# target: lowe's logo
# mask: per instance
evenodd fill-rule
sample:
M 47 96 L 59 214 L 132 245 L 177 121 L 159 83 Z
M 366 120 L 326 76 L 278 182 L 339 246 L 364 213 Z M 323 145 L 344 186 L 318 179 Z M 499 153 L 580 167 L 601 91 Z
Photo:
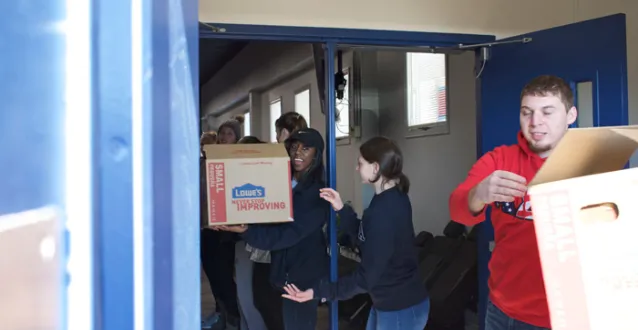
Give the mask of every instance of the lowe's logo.
M 232 188 L 232 199 L 250 199 L 263 198 L 265 195 L 265 188 L 260 186 L 256 186 L 248 183 L 237 187 Z

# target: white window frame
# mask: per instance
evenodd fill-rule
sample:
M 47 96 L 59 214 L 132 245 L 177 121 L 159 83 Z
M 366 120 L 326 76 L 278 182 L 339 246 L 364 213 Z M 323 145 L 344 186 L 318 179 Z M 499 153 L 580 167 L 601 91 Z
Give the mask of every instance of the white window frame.
M 299 114 L 302 115 L 309 125 L 310 125 L 311 121 L 311 117 L 312 107 L 311 108 L 312 101 L 312 97 L 311 86 L 307 85 L 302 88 L 294 92 L 294 111 Z M 307 114 L 303 113 L 299 113 L 298 110 L 297 96 L 302 93 L 305 93 L 303 92 L 308 92 L 308 112 Z
M 277 134 L 276 130 L 275 125 L 276 120 L 281 116 L 283 110 L 282 97 L 278 97 L 270 102 L 269 106 L 270 128 L 270 142 L 276 143 L 277 141 Z M 279 103 L 279 113 L 275 116 L 273 116 L 273 105 L 277 103 Z
M 250 136 L 251 134 L 252 125 L 251 120 L 251 111 L 249 110 L 244 113 L 243 136 Z
M 411 55 L 416 53 L 414 52 L 407 52 L 405 58 L 406 85 L 405 102 L 405 123 L 407 130 L 406 138 L 449 134 L 450 127 L 449 86 L 449 57 L 444 54 L 437 54 L 445 57 L 445 76 L 446 80 L 445 87 L 446 99 L 445 103 L 446 109 L 445 121 L 410 126 L 409 121 L 411 102 L 410 100 L 412 91 L 411 80 Z

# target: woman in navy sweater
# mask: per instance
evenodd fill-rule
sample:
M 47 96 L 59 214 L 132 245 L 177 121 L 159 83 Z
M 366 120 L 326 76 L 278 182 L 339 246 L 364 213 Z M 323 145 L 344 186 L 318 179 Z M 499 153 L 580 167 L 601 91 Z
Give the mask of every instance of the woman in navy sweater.
M 340 279 L 335 284 L 325 280 L 309 289 L 300 288 L 294 284 L 288 284 L 285 288 L 287 294 L 283 297 L 299 302 L 305 302 L 319 299 L 334 300 L 343 300 L 348 299 L 359 293 L 368 292 L 372 299 L 373 304 L 367 324 L 366 330 L 422 330 L 427 322 L 429 311 L 429 301 L 425 287 L 418 275 L 418 263 L 416 253 L 413 246 L 414 232 L 411 203 L 407 194 L 409 190 L 409 180 L 402 171 L 403 159 L 401 151 L 392 140 L 382 137 L 374 137 L 361 146 L 357 169 L 363 182 L 374 186 L 376 193 L 360 221 L 350 206 L 344 205 L 338 192 L 329 188 L 322 189 L 320 196 L 329 202 L 339 214 L 343 230 L 353 237 L 357 237 L 362 257 L 360 267 L 353 273 Z
M 311 288 L 327 275 L 329 270 L 329 260 L 325 237 L 322 229 L 328 218 L 330 204 L 320 197 L 320 190 L 325 187 L 323 159 L 324 142 L 319 132 L 310 128 L 294 132 L 285 142 L 292 164 L 293 210 L 293 222 L 278 224 L 239 226 L 218 226 L 217 229 L 240 233 L 244 241 L 255 248 L 271 251 L 271 265 L 270 282 L 284 294 L 283 287 L 292 282 L 302 289 Z M 300 304 L 289 300 L 284 300 L 283 307 L 284 330 L 316 330 L 318 300 L 309 300 Z

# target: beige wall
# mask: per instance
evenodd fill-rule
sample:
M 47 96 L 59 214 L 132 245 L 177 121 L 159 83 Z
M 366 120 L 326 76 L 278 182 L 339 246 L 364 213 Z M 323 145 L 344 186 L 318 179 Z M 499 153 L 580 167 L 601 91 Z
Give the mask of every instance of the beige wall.
M 566 24 L 616 13 L 627 13 L 629 108 L 629 119 L 631 124 L 638 124 L 638 61 L 634 60 L 638 57 L 638 2 L 634 0 L 496 0 L 453 0 L 449 1 L 431 0 L 396 0 L 391 2 L 376 0 L 329 0 L 321 1 L 299 0 L 277 0 L 265 1 L 255 0 L 219 1 L 201 0 L 200 5 L 200 20 L 206 22 L 253 24 L 376 29 L 489 34 L 504 37 Z M 595 47 L 594 39 L 591 47 Z
M 411 181 L 410 195 L 413 209 L 413 219 L 416 230 L 426 230 L 438 234 L 442 233 L 443 228 L 450 220 L 448 205 L 449 196 L 455 186 L 465 178 L 471 166 L 476 160 L 476 87 L 474 71 L 475 57 L 473 52 L 448 56 L 448 104 L 449 134 L 413 137 L 413 133 L 408 131 L 406 123 L 406 89 L 406 54 L 402 52 L 379 52 L 378 57 L 378 75 L 385 78 L 377 80 L 379 95 L 379 133 L 395 140 L 404 153 L 404 171 L 409 177 Z

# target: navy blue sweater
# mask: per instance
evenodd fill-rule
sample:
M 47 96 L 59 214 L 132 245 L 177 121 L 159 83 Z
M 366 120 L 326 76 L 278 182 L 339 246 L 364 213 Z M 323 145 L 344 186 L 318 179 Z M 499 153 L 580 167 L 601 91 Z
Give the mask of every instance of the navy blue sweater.
M 408 196 L 395 188 L 391 188 L 373 197 L 369 207 L 365 210 L 362 220 L 358 220 L 355 212 L 351 207 L 345 206 L 339 213 L 342 229 L 358 239 L 361 255 L 361 264 L 355 272 L 339 279 L 337 283 L 332 283 L 325 279 L 315 286 L 315 298 L 333 300 L 345 300 L 359 293 L 368 292 L 376 309 L 383 311 L 392 311 L 401 310 L 415 305 L 427 299 L 427 293 L 424 285 L 418 275 L 418 262 L 414 245 L 414 232 L 411 203 Z
M 250 245 L 259 249 L 271 251 L 271 269 L 270 280 L 274 286 L 283 290 L 283 286 L 287 283 L 293 283 L 301 289 L 311 288 L 329 273 L 329 260 L 325 235 L 322 229 L 329 217 L 330 205 L 319 197 L 319 190 L 325 186 L 318 182 L 307 185 L 299 184 L 293 189 L 293 222 L 278 224 L 250 225 L 241 237 Z

